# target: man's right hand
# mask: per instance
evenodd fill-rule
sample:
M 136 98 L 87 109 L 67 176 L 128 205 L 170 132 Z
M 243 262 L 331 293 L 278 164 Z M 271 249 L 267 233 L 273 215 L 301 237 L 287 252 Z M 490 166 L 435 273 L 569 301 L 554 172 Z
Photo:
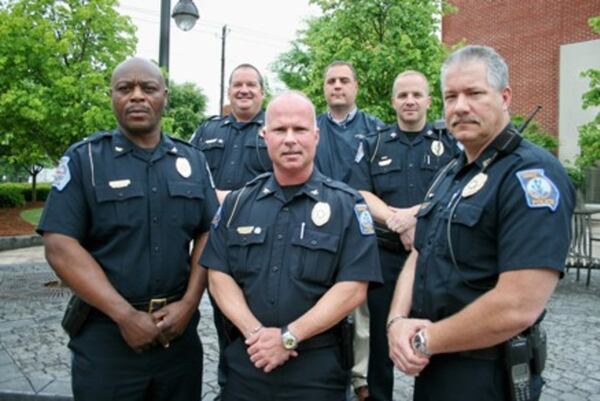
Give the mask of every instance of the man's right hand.
M 128 345 L 137 352 L 142 352 L 150 348 L 156 344 L 161 331 L 151 314 L 131 308 L 123 319 L 117 322 L 122 336 Z
M 416 353 L 413 349 L 411 343 L 413 336 L 420 330 L 431 324 L 429 320 L 411 319 L 400 319 L 389 327 L 388 335 L 389 355 L 396 367 L 400 370 L 408 375 L 415 376 L 421 372 L 429 362 L 429 358 Z

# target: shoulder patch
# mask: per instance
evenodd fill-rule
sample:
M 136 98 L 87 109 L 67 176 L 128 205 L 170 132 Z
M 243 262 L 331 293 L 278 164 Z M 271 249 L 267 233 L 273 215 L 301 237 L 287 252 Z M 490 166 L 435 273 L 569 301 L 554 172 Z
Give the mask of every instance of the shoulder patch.
M 358 221 L 360 231 L 362 235 L 374 235 L 375 232 L 372 217 L 368 209 L 367 205 L 363 203 L 364 204 L 356 204 L 354 207 L 354 211 Z
M 546 177 L 543 169 L 531 169 L 517 172 L 516 174 L 524 191 L 527 203 L 530 208 L 538 208 L 547 207 L 553 211 L 555 211 L 559 205 L 560 193 L 554 183 L 547 177 Z
M 52 184 L 58 191 L 62 191 L 71 180 L 71 176 L 68 164 L 70 160 L 69 156 L 65 156 L 60 159 L 59 164 L 56 169 Z

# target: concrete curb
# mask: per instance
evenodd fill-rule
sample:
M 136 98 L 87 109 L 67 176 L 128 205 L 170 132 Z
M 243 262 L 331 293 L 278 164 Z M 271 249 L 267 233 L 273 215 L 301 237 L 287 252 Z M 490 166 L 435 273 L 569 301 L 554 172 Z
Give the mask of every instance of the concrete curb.
M 16 249 L 35 246 L 42 245 L 42 240 L 41 236 L 37 234 L 32 235 L 12 236 L 4 237 L 0 237 L 0 251 L 3 251 Z M 0 400 L 4 400 L 1 397 Z
M 51 401 L 73 401 L 73 398 L 71 397 L 56 395 L 36 394 L 15 392 L 5 391 L 0 391 L 0 401 L 40 401 L 44 400 Z

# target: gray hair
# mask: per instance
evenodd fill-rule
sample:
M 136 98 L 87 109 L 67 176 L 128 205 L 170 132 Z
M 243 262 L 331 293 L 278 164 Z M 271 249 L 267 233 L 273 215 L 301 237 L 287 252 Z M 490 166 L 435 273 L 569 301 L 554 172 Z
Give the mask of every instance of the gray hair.
M 470 62 L 481 62 L 485 64 L 487 71 L 487 79 L 489 84 L 500 92 L 508 86 L 509 76 L 507 64 L 503 58 L 491 47 L 479 45 L 469 45 L 454 52 L 445 60 L 441 68 L 441 83 L 442 93 L 444 90 L 446 74 L 451 65 Z

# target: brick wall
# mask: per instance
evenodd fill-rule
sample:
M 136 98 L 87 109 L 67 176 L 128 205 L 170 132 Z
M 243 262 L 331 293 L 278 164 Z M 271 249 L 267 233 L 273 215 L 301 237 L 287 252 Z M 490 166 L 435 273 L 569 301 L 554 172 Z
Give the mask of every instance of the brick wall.
M 600 15 L 600 1 L 596 0 L 448 0 L 451 4 L 458 8 L 457 12 L 444 17 L 442 25 L 442 39 L 448 45 L 453 45 L 464 39 L 469 44 L 480 44 L 494 47 L 505 59 L 509 67 L 510 83 L 513 90 L 512 113 L 526 115 L 539 103 L 543 108 L 534 119 L 554 135 L 558 135 L 558 99 L 559 83 L 560 45 L 598 39 L 600 35 L 593 32 L 587 23 L 588 17 Z

